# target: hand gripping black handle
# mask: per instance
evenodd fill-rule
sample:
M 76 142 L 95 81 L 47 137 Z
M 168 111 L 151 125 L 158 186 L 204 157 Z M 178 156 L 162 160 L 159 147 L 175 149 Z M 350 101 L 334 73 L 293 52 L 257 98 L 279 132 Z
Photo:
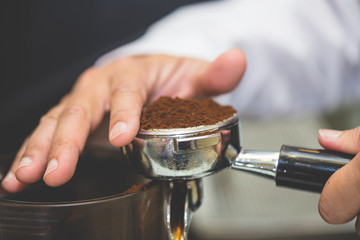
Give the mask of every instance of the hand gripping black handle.
M 326 182 L 332 174 L 351 160 L 355 156 L 328 150 L 323 150 L 304 148 L 283 145 L 281 148 L 276 173 L 276 184 L 279 186 L 283 186 L 305 190 L 321 192 Z

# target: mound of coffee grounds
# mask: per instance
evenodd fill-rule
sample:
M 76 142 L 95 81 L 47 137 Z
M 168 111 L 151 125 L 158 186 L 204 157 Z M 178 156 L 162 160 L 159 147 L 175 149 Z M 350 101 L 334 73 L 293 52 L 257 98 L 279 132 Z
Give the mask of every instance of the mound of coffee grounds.
M 141 117 L 140 128 L 145 130 L 150 129 L 158 129 L 181 128 L 194 127 L 204 125 L 212 125 L 233 116 L 237 111 L 230 106 L 222 106 L 218 104 L 211 99 L 205 99 L 201 100 L 195 99 L 187 99 L 164 97 L 160 97 L 160 98 L 148 106 L 143 112 Z

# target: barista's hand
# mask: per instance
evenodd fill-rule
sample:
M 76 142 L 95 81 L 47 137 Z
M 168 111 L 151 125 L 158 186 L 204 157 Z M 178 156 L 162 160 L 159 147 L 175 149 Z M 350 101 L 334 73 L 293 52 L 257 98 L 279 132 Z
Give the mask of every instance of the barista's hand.
M 360 235 L 360 152 L 360 126 L 354 129 L 341 132 L 333 130 L 320 130 L 318 138 L 321 145 L 328 149 L 353 154 L 357 154 L 354 159 L 333 174 L 327 182 L 322 192 L 319 202 L 319 213 L 326 222 L 333 224 L 345 223 L 350 221 L 357 216 L 357 220 L 355 225 L 358 235 Z
M 63 98 L 61 102 L 42 117 L 39 124 L 31 135 L 25 141 L 13 163 L 9 172 L 2 182 L 2 188 L 9 192 L 16 192 L 24 188 L 27 184 L 36 182 L 42 178 L 50 186 L 58 186 L 64 184 L 73 176 L 79 155 L 83 150 L 88 134 L 98 126 L 106 112 L 110 110 L 110 118 L 109 141 L 115 146 L 122 146 L 128 144 L 138 132 L 140 115 L 143 105 L 154 100 L 162 95 L 184 97 L 196 97 L 215 95 L 232 90 L 239 82 L 245 71 L 246 63 L 244 54 L 239 49 L 233 49 L 221 55 L 211 63 L 197 59 L 183 58 L 160 55 L 128 57 L 116 61 L 102 68 L 90 68 L 81 75 L 75 84 L 71 92 Z

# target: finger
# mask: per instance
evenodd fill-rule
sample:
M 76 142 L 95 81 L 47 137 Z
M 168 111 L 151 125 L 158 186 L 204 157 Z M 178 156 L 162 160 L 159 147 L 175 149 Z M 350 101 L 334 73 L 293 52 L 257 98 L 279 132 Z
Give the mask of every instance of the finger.
M 214 61 L 208 65 L 208 66 L 195 84 L 197 92 L 194 94 L 211 95 L 215 95 L 227 92 L 235 88 L 239 83 L 244 74 L 246 67 L 246 59 L 244 53 L 239 49 L 231 49 L 221 55 Z
M 4 178 L 1 183 L 1 187 L 6 191 L 12 193 L 14 193 L 20 191 L 26 187 L 26 184 L 23 183 L 16 179 L 15 175 L 15 171 L 17 167 L 19 164 L 21 157 L 25 150 L 25 146 L 26 146 L 28 140 L 25 140 L 15 157 L 15 158 L 7 174 Z
M 33 183 L 41 179 L 46 167 L 49 152 L 53 136 L 56 128 L 58 116 L 59 116 L 63 107 L 63 103 L 51 109 L 47 114 L 42 117 L 39 124 L 29 138 L 25 147 L 25 149 L 17 165 L 13 165 L 15 169 L 12 169 L 15 173 L 17 179 L 22 182 L 27 183 Z
M 91 130 L 95 128 L 100 122 L 104 114 L 106 107 L 108 88 L 102 78 L 106 77 L 98 70 L 94 68 L 84 73 L 79 79 L 59 118 L 51 145 L 48 160 L 47 167 L 43 178 L 47 185 L 52 186 L 59 186 L 70 180 L 74 173 L 78 158 L 84 147 L 87 138 Z
M 319 212 L 322 217 L 326 222 L 335 224 L 340 223 L 344 223 L 349 221 L 353 219 L 360 211 L 360 154 L 357 154 L 354 159 L 347 164 L 332 175 L 327 182 L 324 187 L 319 201 Z
M 318 139 L 320 144 L 324 147 L 332 150 L 339 151 L 351 154 L 355 154 L 359 152 L 360 152 L 360 125 L 359 127 L 349 130 L 344 131 L 340 131 L 328 129 L 321 129 L 319 130 Z
M 142 83 L 142 76 L 134 71 L 117 71 L 116 74 L 112 78 L 110 85 L 110 109 L 111 107 L 110 115 L 109 138 L 111 144 L 115 146 L 123 146 L 131 142 L 131 141 L 136 135 L 139 128 L 141 111 L 147 96 L 145 87 Z
M 358 214 L 357 217 L 355 224 L 355 228 L 358 235 L 360 238 L 360 214 Z

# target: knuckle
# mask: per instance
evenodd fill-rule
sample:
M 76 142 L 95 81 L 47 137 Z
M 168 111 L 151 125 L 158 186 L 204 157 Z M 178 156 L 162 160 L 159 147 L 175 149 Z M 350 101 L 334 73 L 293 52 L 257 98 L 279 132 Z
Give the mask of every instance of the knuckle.
M 46 114 L 41 117 L 39 122 L 42 123 L 46 123 L 44 124 L 51 122 L 57 121 L 58 119 L 59 112 L 61 111 L 62 106 L 59 104 L 50 109 Z
M 137 115 L 141 112 L 141 110 L 143 103 L 142 98 L 132 97 L 128 97 L 130 98 L 123 98 L 127 100 L 121 101 L 115 101 L 113 107 L 112 105 L 111 114 L 112 119 L 113 117 L 117 118 L 123 116 L 121 117 L 132 115 L 130 116 Z M 131 102 L 131 104 L 129 104 L 127 103 Z
M 118 69 L 125 69 L 138 63 L 138 59 L 137 57 L 133 57 L 129 56 L 131 57 L 126 57 L 115 60 L 111 65 L 115 68 Z
M 147 63 L 145 64 L 143 59 L 138 57 L 129 57 L 127 58 L 119 59 L 115 61 L 111 64 L 111 70 L 114 74 L 110 74 L 110 83 L 115 84 L 118 82 L 120 75 L 122 79 L 127 79 L 129 80 L 124 82 L 133 82 L 131 79 L 135 80 L 145 76 Z
M 91 67 L 86 70 L 79 76 L 78 81 L 77 79 L 78 84 L 82 85 L 86 85 L 90 84 L 94 81 L 97 81 L 98 79 L 99 73 L 100 75 L 100 71 L 99 69 L 95 67 Z
M 132 104 L 131 103 L 132 106 L 140 104 L 142 105 L 145 102 L 146 98 L 146 93 L 145 93 L 143 88 L 142 88 L 137 84 L 126 84 L 122 83 L 114 86 L 111 88 L 110 97 L 110 98 L 115 99 L 119 99 L 119 98 L 123 99 L 127 99 L 126 103 L 127 102 L 131 102 Z M 131 101 L 127 101 L 130 99 L 131 99 Z
M 136 119 L 140 119 L 141 110 L 142 104 L 141 100 L 138 98 L 134 98 L 132 99 L 127 101 L 123 101 L 118 104 L 120 105 L 114 106 L 113 105 L 110 114 L 110 123 L 111 125 L 116 122 L 123 119 L 132 119 L 132 121 L 135 121 Z M 124 102 L 129 102 L 133 103 L 131 105 L 127 104 L 124 104 Z
M 122 85 L 117 85 L 112 88 L 111 91 L 111 97 L 117 96 L 136 95 L 140 93 L 141 92 L 139 87 L 137 86 L 124 86 L 124 84 L 120 84 Z
M 53 114 L 49 113 L 44 115 L 40 118 L 40 124 L 48 124 L 46 123 L 57 121 L 57 116 Z
M 91 67 L 87 69 L 80 75 L 80 78 L 84 78 L 85 79 L 89 78 L 92 79 L 93 77 L 98 75 L 100 71 L 98 68 L 94 67 Z
M 63 113 L 62 111 L 62 115 L 63 117 L 80 116 L 82 118 L 88 118 L 88 112 L 86 108 L 80 104 L 76 104 L 72 103 L 74 104 L 70 104 L 64 108 Z

